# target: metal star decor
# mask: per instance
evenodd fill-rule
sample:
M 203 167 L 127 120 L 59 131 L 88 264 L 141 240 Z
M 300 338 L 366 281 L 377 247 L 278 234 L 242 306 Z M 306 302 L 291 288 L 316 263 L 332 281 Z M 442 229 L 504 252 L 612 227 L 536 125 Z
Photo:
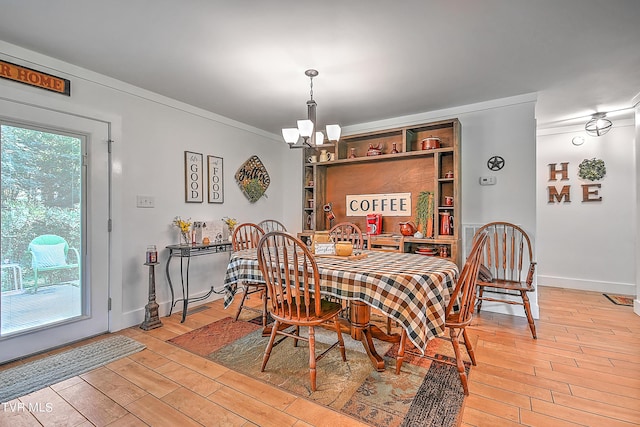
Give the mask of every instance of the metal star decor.
M 487 166 L 490 170 L 495 171 L 501 170 L 504 166 L 505 164 L 505 160 L 500 156 L 492 156 L 487 162 Z

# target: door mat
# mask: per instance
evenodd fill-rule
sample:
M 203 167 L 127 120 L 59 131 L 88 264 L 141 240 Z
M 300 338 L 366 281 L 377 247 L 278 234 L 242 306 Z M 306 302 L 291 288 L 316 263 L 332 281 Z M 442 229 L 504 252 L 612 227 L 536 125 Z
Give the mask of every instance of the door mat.
M 338 349 L 331 350 L 317 363 L 317 392 L 311 392 L 309 377 L 309 356 L 308 343 L 301 341 L 294 348 L 292 338 L 273 348 L 269 361 L 264 372 L 260 372 L 264 352 L 269 337 L 262 337 L 262 327 L 251 322 L 226 318 L 167 341 L 173 344 L 239 372 L 358 419 L 370 425 L 383 427 L 414 426 L 432 427 L 455 426 L 462 411 L 464 396 L 458 373 L 455 367 L 421 358 L 406 357 L 400 375 L 395 375 L 395 357 L 397 353 L 397 344 L 392 346 L 376 341 L 376 347 L 388 366 L 383 372 L 377 372 L 373 367 L 361 344 L 351 339 L 347 334 L 343 334 L 347 351 L 347 362 L 343 362 Z M 335 332 L 316 327 L 316 354 L 320 354 L 336 339 Z M 440 340 L 431 340 L 427 351 L 442 358 L 447 358 L 449 344 Z
M 4 370 L 0 372 L 0 403 L 4 403 L 16 398 L 41 389 L 78 375 L 140 351 L 144 349 L 144 345 L 126 336 L 114 335 L 92 343 L 78 347 Z
M 633 297 L 631 296 L 622 295 L 608 294 L 604 293 L 603 295 L 613 303 L 617 305 L 629 306 L 633 306 Z

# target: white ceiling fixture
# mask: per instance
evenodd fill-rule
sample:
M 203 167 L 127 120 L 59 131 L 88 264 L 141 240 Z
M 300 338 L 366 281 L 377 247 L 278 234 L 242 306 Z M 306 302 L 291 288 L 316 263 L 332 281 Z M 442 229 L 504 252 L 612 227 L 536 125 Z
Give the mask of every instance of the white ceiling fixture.
M 588 135 L 593 136 L 601 136 L 605 134 L 612 128 L 612 121 L 606 118 L 606 113 L 595 113 L 592 117 L 585 125 L 585 129 Z
M 314 69 L 309 69 L 305 71 L 305 75 L 310 78 L 310 98 L 307 102 L 307 119 L 297 120 L 297 128 L 283 128 L 282 133 L 284 140 L 289 144 L 289 148 L 303 148 L 307 146 L 311 148 L 324 143 L 324 135 L 321 131 L 317 131 L 316 109 L 317 105 L 313 98 L 313 78 L 318 76 L 318 71 Z M 336 142 L 340 139 L 341 131 L 340 125 L 335 124 L 325 126 L 328 140 L 332 142 Z

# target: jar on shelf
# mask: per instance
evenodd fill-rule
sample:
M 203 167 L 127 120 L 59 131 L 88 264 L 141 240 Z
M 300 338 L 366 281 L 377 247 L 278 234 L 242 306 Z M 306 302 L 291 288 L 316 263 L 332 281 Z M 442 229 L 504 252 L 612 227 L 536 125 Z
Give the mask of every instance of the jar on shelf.
M 157 263 L 157 250 L 155 245 L 149 245 L 148 247 L 147 245 L 146 256 L 146 263 L 149 264 Z
M 350 159 L 356 158 L 355 149 L 356 148 L 350 148 L 350 153 L 348 157 Z
M 395 143 L 392 143 L 392 147 L 391 154 L 396 154 L 400 152 L 397 149 L 397 143 L 393 142 Z

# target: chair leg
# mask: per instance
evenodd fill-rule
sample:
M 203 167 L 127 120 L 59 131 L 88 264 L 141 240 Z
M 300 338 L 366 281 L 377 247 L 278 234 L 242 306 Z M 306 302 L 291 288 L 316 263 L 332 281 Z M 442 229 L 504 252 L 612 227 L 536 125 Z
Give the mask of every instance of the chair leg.
M 34 293 L 36 293 L 38 289 L 38 271 L 36 267 L 34 270 Z
M 244 305 L 245 300 L 247 297 L 249 289 L 249 285 L 245 285 L 243 296 L 235 316 L 235 319 L 233 320 L 237 321 Z
M 315 344 L 315 331 L 313 326 L 309 326 L 309 360 L 310 376 L 311 388 L 314 393 L 316 390 L 316 367 Z
M 346 354 L 345 347 L 340 327 L 340 322 L 339 324 L 338 316 L 337 315 L 334 319 L 336 331 L 337 333 L 340 350 L 342 357 L 343 361 L 346 361 Z
M 528 296 L 526 291 L 520 291 L 522 298 L 524 306 L 524 308 L 528 321 L 531 332 L 534 339 L 537 339 L 537 337 L 534 320 L 532 316 L 530 304 Z
M 402 329 L 401 336 L 398 350 L 396 360 L 396 370 L 395 372 L 397 376 L 400 372 L 404 357 L 405 351 L 406 340 L 407 336 L 406 337 L 406 332 L 403 327 Z
M 267 363 L 270 357 L 270 355 L 280 323 L 278 320 L 276 320 L 271 332 L 270 338 L 263 357 L 263 361 L 261 369 L 261 372 L 264 372 Z
M 300 330 L 299 326 L 295 326 L 295 334 L 296 336 L 300 336 Z M 296 347 L 297 347 L 298 343 L 298 338 L 293 338 L 293 346 Z
M 465 346 L 468 354 L 474 366 L 477 366 L 474 351 L 469 338 L 466 331 L 466 328 L 462 328 L 462 332 Z
M 263 322 L 262 320 L 263 327 L 266 327 L 267 323 L 268 314 L 267 301 L 267 293 L 266 289 L 265 289 L 262 294 L 263 304 Z
M 461 355 L 459 344 L 459 332 L 454 329 L 455 328 L 450 328 L 450 336 L 456 359 L 456 364 L 465 395 L 469 395 L 467 380 L 467 377 L 463 361 Z
M 484 288 L 482 286 L 478 286 L 477 305 L 477 313 L 479 313 L 481 309 L 483 292 L 484 292 Z

